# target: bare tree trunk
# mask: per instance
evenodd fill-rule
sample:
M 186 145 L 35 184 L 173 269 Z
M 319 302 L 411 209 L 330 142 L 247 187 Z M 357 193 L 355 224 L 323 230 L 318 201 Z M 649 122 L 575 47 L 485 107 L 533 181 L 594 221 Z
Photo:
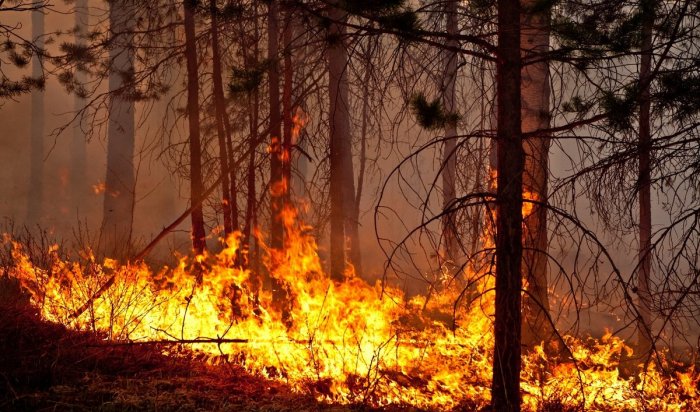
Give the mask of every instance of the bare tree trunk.
M 447 113 L 453 113 L 455 108 L 457 65 L 458 54 L 455 50 L 459 45 L 456 37 L 458 33 L 457 8 L 458 1 L 450 0 L 445 3 L 446 26 L 448 37 L 445 44 L 450 48 L 443 51 L 444 72 L 442 80 L 443 105 Z M 447 210 L 452 207 L 456 197 L 456 168 L 457 124 L 453 120 L 446 124 L 444 129 L 445 137 L 442 159 L 442 182 L 443 210 Z M 455 265 L 459 251 L 458 234 L 456 224 L 456 213 L 452 212 L 444 215 L 442 219 L 442 235 L 444 247 L 444 258 Z
M 297 102 L 298 106 L 294 109 L 296 114 L 304 116 L 303 108 L 305 107 L 303 96 L 306 87 L 305 83 L 309 77 L 305 65 L 298 63 L 306 60 L 309 55 L 309 48 L 312 48 L 310 37 L 312 36 L 305 28 L 304 22 L 299 18 L 295 18 L 292 22 L 294 42 L 294 57 L 291 64 L 296 64 L 294 73 L 295 83 L 295 87 L 292 91 L 292 101 Z M 305 155 L 307 148 L 307 141 L 304 127 L 302 126 L 299 130 L 296 140 L 293 144 L 294 152 L 290 159 L 291 165 L 290 171 L 291 179 L 289 183 L 289 189 L 296 199 L 300 199 L 307 196 L 306 178 L 309 167 L 310 160 Z M 300 219 L 304 219 L 305 210 L 297 210 Z
M 343 171 L 344 179 L 343 187 L 345 191 L 344 197 L 348 200 L 344 203 L 345 209 L 344 213 L 345 217 L 345 227 L 346 235 L 349 241 L 348 248 L 348 258 L 353 267 L 355 274 L 362 274 L 360 242 L 359 235 L 359 225 L 358 216 L 356 212 L 355 187 L 355 182 L 352 152 L 351 137 L 348 132 L 348 138 L 344 146 L 343 155 L 344 159 L 343 161 L 344 167 Z M 347 94 L 347 82 L 344 86 Z
M 373 69 L 371 59 L 372 57 L 373 41 L 370 37 L 368 40 L 365 58 L 365 68 L 362 84 L 361 134 L 360 139 L 359 167 L 353 212 L 351 218 L 359 224 L 362 194 L 366 170 L 367 158 L 367 141 L 369 124 L 370 96 L 370 91 L 369 86 Z M 359 239 L 359 232 L 358 235 L 352 238 L 353 243 L 351 245 L 352 250 L 357 251 L 356 256 L 352 259 L 356 274 L 363 275 Z
M 237 170 L 231 169 L 229 172 L 229 197 L 230 203 L 231 223 L 233 231 L 239 230 L 239 218 L 237 178 Z M 224 103 L 223 122 L 225 131 L 227 155 L 229 163 L 235 161 L 235 156 L 233 144 L 233 130 L 228 117 Z M 223 88 L 222 90 L 222 97 L 223 95 Z
M 348 56 L 344 40 L 345 28 L 342 23 L 347 17 L 346 13 L 337 7 L 331 6 L 329 16 L 332 21 L 329 28 L 329 36 L 330 42 L 328 50 L 330 114 L 330 167 L 331 239 L 330 257 L 331 265 L 331 277 L 336 280 L 344 280 L 346 263 L 345 250 L 345 235 L 351 236 L 357 236 L 357 222 L 350 222 L 354 200 L 354 178 L 352 170 L 352 162 L 347 75 Z
M 347 77 L 349 62 L 347 47 L 344 39 L 345 29 L 343 26 L 339 45 L 341 55 L 339 61 L 342 61 L 342 72 L 341 79 L 338 85 L 339 91 L 338 109 L 335 113 L 342 117 L 337 124 L 343 129 L 341 144 L 342 165 L 341 170 L 343 183 L 342 184 L 344 203 L 344 216 L 345 234 L 348 241 L 346 244 L 348 260 L 352 265 L 356 274 L 361 273 L 361 256 L 359 234 L 359 221 L 355 218 L 356 200 L 355 179 L 352 149 L 352 141 L 350 115 L 349 88 Z
M 131 252 L 131 243 L 135 197 L 134 147 L 135 143 L 135 105 L 132 97 L 133 93 L 134 51 L 132 47 L 133 11 L 134 5 L 127 1 L 116 1 L 111 3 L 109 13 L 111 34 L 114 39 L 110 50 L 111 70 L 109 78 L 109 88 L 111 96 L 109 115 L 107 157 L 107 167 L 105 183 L 103 218 L 101 236 L 104 253 L 120 258 L 127 258 Z
M 218 20 L 218 12 L 216 4 L 216 0 L 210 0 L 211 29 L 212 63 L 213 67 L 213 89 L 216 117 L 216 123 L 219 151 L 219 158 L 220 166 L 223 176 L 221 183 L 222 189 L 222 210 L 224 226 L 224 237 L 226 237 L 234 231 L 232 220 L 232 208 L 231 189 L 228 170 L 228 163 L 229 151 L 227 145 L 227 131 L 224 124 L 227 115 L 226 110 L 226 106 L 222 82 L 221 58 L 219 49 Z
M 247 173 L 247 195 L 245 221 L 243 232 L 243 238 L 245 243 L 250 246 L 248 248 L 249 254 L 254 252 L 250 242 L 257 244 L 257 240 L 251 238 L 252 230 L 257 220 L 256 213 L 257 206 L 256 203 L 256 186 L 255 163 L 258 135 L 257 127 L 258 123 L 259 107 L 259 101 L 257 91 L 252 91 L 252 97 L 249 97 L 249 121 L 250 125 L 249 148 L 250 152 Z
M 238 205 L 238 191 L 236 170 L 230 170 L 229 175 L 229 197 L 231 204 L 230 203 L 231 223 L 233 231 L 239 230 L 239 213 L 240 211 Z M 226 143 L 229 162 L 233 162 L 235 159 L 235 155 L 232 139 L 233 132 L 228 118 L 225 119 L 224 123 L 226 131 Z
M 554 334 L 553 328 L 549 318 L 548 283 L 548 258 L 547 207 L 533 205 L 532 210 L 524 219 L 525 226 L 524 233 L 523 269 L 528 293 L 523 298 L 523 343 L 528 350 L 545 341 L 550 341 Z M 526 133 L 550 128 L 550 90 L 549 65 L 547 61 L 541 61 L 536 63 L 524 65 L 521 71 L 522 132 Z M 539 134 L 524 140 L 525 166 L 523 177 L 524 198 L 545 203 L 548 197 L 548 161 L 550 138 L 548 134 Z M 521 0 L 521 51 L 523 60 L 537 58 L 549 51 L 549 36 L 550 8 L 541 8 L 539 0 Z
M 271 169 L 270 182 L 271 206 L 270 231 L 270 244 L 272 248 L 281 249 L 283 245 L 283 226 L 279 215 L 283 208 L 284 199 L 279 188 L 283 184 L 282 179 L 281 145 L 282 131 L 280 106 L 279 75 L 279 19 L 278 0 L 270 0 L 268 7 L 268 58 L 270 66 L 268 74 L 269 78 L 270 136 L 270 165 Z
M 202 192 L 201 147 L 200 137 L 199 102 L 198 68 L 195 29 L 195 2 L 184 0 L 185 53 L 187 68 L 187 108 L 189 127 L 190 173 L 190 188 L 192 201 L 201 198 Z M 192 211 L 192 239 L 194 251 L 199 254 L 204 252 L 206 248 L 206 243 L 202 208 L 201 204 Z
M 522 195 L 523 153 L 520 112 L 521 108 L 520 93 L 521 68 L 520 47 L 520 9 L 519 0 L 498 0 L 497 92 L 498 96 L 498 143 L 497 210 L 495 305 L 495 341 L 493 361 L 492 410 L 502 412 L 520 410 L 521 331 L 522 249 Z
M 33 89 L 31 93 L 31 100 L 32 120 L 30 126 L 30 169 L 29 192 L 27 222 L 31 225 L 37 224 L 41 218 L 43 213 L 43 188 L 44 154 L 43 142 L 44 138 L 44 94 L 43 90 Z M 32 13 L 32 38 L 38 48 L 43 48 L 44 22 L 44 11 L 35 9 Z M 32 76 L 37 79 L 43 78 L 43 71 L 41 57 L 36 53 L 32 59 Z
M 290 205 L 291 159 L 293 125 L 293 116 L 292 97 L 294 73 L 292 58 L 293 20 L 292 12 L 288 9 L 285 14 L 285 25 L 283 31 L 284 63 L 282 107 L 283 105 L 283 130 L 282 163 L 283 201 L 286 205 Z
M 253 273 L 258 273 L 257 267 L 258 259 L 257 251 L 258 249 L 257 240 L 251 237 L 252 231 L 256 224 L 257 220 L 256 209 L 257 211 L 256 176 L 255 169 L 256 151 L 258 144 L 259 104 L 259 95 L 258 88 L 248 91 L 247 99 L 248 107 L 249 135 L 249 159 L 246 178 L 247 189 L 246 200 L 245 220 L 243 228 L 243 238 L 248 251 L 248 259 L 249 267 L 253 267 Z M 259 55 L 259 44 L 258 46 L 259 30 L 257 18 L 254 22 L 254 29 L 252 46 L 244 43 L 242 51 L 244 60 L 246 67 L 257 66 Z M 254 5 L 254 11 L 257 16 L 257 5 Z M 252 50 L 250 55 L 247 50 Z M 243 28 L 240 33 L 244 33 Z M 257 280 L 261 280 L 258 276 Z
M 74 125 L 70 153 L 71 162 L 70 169 L 70 186 L 73 198 L 73 205 L 79 216 L 88 214 L 86 202 L 88 200 L 89 186 L 86 176 L 86 161 L 87 157 L 86 150 L 86 137 L 81 127 L 81 123 L 79 120 L 75 126 Z M 82 36 L 87 35 L 89 16 L 89 8 L 86 0 L 77 0 L 75 8 L 76 44 L 85 45 Z M 74 97 L 74 110 L 77 112 L 83 109 L 86 103 L 85 98 L 77 94 Z M 86 75 L 83 71 L 77 70 L 75 75 L 75 79 L 78 84 L 85 84 L 86 80 Z
M 639 157 L 639 239 L 638 290 L 638 298 L 639 314 L 637 340 L 638 352 L 642 356 L 648 356 L 653 346 L 651 330 L 651 296 L 649 286 L 649 280 L 651 273 L 651 232 L 652 228 L 651 213 L 651 170 L 650 153 L 651 149 L 650 88 L 652 56 L 653 25 L 655 16 L 653 1 L 644 1 L 641 6 L 649 9 L 643 11 L 642 34 L 642 52 L 640 66 L 640 83 L 641 87 L 639 117 L 639 139 L 638 143 Z

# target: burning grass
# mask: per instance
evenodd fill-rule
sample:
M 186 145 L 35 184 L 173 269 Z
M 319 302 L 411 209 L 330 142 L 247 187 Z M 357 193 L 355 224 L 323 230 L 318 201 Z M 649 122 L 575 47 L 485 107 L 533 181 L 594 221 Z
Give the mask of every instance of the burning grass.
M 269 250 L 265 262 L 271 287 L 259 288 L 260 276 L 236 265 L 240 252 L 236 235 L 227 240 L 228 247 L 217 254 L 181 260 L 178 266 L 154 271 L 143 263 L 122 265 L 110 260 L 98 262 L 88 253 L 81 264 L 62 260 L 56 248 L 49 249 L 50 263 L 43 268 L 32 263 L 20 244 L 10 242 L 12 261 L 4 270 L 4 275 L 18 280 L 43 318 L 79 330 L 98 332 L 102 335 L 100 354 L 116 342 L 126 343 L 125 348 L 152 348 L 162 362 L 179 359 L 184 347 L 192 350 L 211 367 L 229 364 L 267 381 L 250 381 L 262 387 L 278 384 L 288 385 L 293 392 L 332 405 L 362 404 L 369 407 L 408 406 L 431 410 L 477 410 L 487 406 L 490 398 L 493 297 L 490 293 L 492 279 L 485 270 L 470 274 L 475 281 L 472 304 L 453 308 L 459 290 L 449 291 L 429 301 L 421 296 L 408 300 L 397 290 L 367 283 L 351 275 L 344 283 L 334 283 L 324 274 L 314 239 L 295 220 L 293 211 L 285 215 L 289 242 L 284 252 Z M 615 336 L 607 335 L 600 340 L 565 337 L 570 352 L 556 358 L 539 349 L 525 358 L 522 376 L 525 409 L 533 411 L 574 411 L 689 410 L 700 408 L 697 395 L 698 375 L 692 370 L 675 364 L 670 372 L 661 372 L 653 365 L 644 375 L 623 377 L 620 372 L 620 359 L 630 354 L 631 349 Z
M 59 410 L 141 411 L 160 410 L 196 411 L 297 410 L 329 410 L 311 397 L 298 394 L 282 383 L 251 374 L 239 366 L 231 364 L 215 365 L 202 361 L 202 356 L 185 349 L 174 350 L 163 345 L 115 345 L 105 340 L 105 336 L 91 332 L 71 330 L 62 325 L 42 320 L 35 308 L 18 302 L 0 305 L 0 368 L 3 380 L 0 384 L 0 410 L 16 411 Z M 167 348 L 169 355 L 163 353 Z

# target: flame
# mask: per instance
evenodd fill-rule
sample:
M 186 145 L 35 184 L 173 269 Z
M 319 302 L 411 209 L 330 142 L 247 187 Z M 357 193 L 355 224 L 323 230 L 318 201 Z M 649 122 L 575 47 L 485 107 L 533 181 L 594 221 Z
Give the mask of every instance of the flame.
M 270 192 L 271 196 L 275 197 L 279 197 L 284 195 L 284 194 L 288 193 L 288 183 L 286 178 L 282 177 L 282 178 L 275 182 L 270 182 Z
M 292 117 L 292 129 L 291 142 L 294 146 L 298 142 L 301 132 L 308 122 L 309 120 L 309 116 L 301 107 L 297 106 Z
M 523 190 L 523 195 L 522 216 L 524 220 L 531 215 L 534 209 L 535 203 L 534 202 L 540 201 L 538 193 L 526 190 Z
M 92 187 L 94 194 L 98 195 L 106 191 L 106 183 L 101 181 L 97 181 L 99 182 L 93 185 L 92 186 Z
M 192 350 L 205 354 L 211 363 L 235 362 L 258 374 L 287 383 L 300 392 L 312 394 L 321 401 L 342 403 L 363 402 L 376 407 L 394 404 L 441 410 L 455 408 L 478 409 L 489 404 L 493 342 L 492 317 L 494 312 L 493 279 L 488 270 L 467 274 L 474 285 L 468 292 L 470 304 L 453 305 L 464 291 L 455 286 L 434 297 L 418 296 L 407 299 L 399 290 L 378 284 L 370 285 L 354 275 L 341 283 L 331 281 L 324 271 L 310 227 L 298 222 L 296 211 L 288 207 L 282 214 L 288 238 L 285 250 L 271 250 L 262 243 L 267 277 L 236 265 L 241 253 L 241 234 L 235 232 L 225 240 L 226 247 L 219 253 L 180 259 L 176 267 L 153 270 L 143 263 L 120 264 L 110 258 L 100 262 L 88 251 L 80 263 L 61 260 L 55 245 L 48 252 L 52 262 L 47 269 L 33 265 L 21 245 L 7 237 L 16 264 L 5 274 L 18 278 L 45 319 L 75 328 L 99 331 L 114 340 L 188 341 Z M 651 366 L 645 374 L 627 378 L 620 374 L 620 356 L 632 352 L 621 339 L 607 333 L 601 340 L 565 337 L 572 356 L 563 360 L 552 358 L 540 347 L 524 359 L 522 376 L 523 398 L 525 410 L 542 410 L 553 405 L 586 410 L 688 410 L 700 407 L 697 397 L 698 375 L 693 369 L 676 368 L 676 374 L 668 375 Z M 102 295 L 92 300 L 96 292 L 113 276 L 115 281 Z M 84 312 L 75 317 L 75 312 L 87 302 L 92 302 Z

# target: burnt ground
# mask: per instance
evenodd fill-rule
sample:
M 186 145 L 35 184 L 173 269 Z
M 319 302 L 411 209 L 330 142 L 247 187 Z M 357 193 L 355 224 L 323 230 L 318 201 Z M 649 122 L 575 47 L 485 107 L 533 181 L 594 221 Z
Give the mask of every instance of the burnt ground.
M 311 395 L 296 394 L 286 385 L 252 375 L 239 366 L 229 365 L 212 366 L 184 349 L 177 356 L 165 356 L 157 345 L 106 345 L 103 338 L 95 334 L 70 330 L 61 325 L 47 322 L 40 319 L 35 309 L 25 305 L 0 302 L 0 411 L 335 411 L 372 410 L 361 405 L 345 406 L 319 404 Z

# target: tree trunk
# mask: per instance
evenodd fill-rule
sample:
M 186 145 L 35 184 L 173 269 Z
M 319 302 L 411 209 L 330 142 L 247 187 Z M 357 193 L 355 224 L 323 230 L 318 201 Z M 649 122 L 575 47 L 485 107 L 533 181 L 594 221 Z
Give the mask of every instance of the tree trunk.
M 367 44 L 367 48 L 365 58 L 364 74 L 362 84 L 362 98 L 360 142 L 359 167 L 352 219 L 359 224 L 362 194 L 364 186 L 364 181 L 366 172 L 367 156 L 367 144 L 369 124 L 370 98 L 370 91 L 369 87 L 373 68 L 372 64 L 372 60 L 373 39 L 369 38 Z M 354 237 L 351 246 L 352 249 L 358 252 L 353 260 L 353 265 L 357 274 L 361 276 L 363 274 L 358 233 L 358 236 Z
M 229 197 L 231 204 L 230 209 L 232 230 L 236 231 L 240 229 L 239 220 L 238 194 L 237 177 L 235 168 L 229 171 Z M 235 161 L 235 155 L 232 140 L 232 135 L 233 133 L 229 122 L 226 119 L 225 123 L 226 129 L 226 143 L 228 151 L 227 151 L 229 162 Z
M 553 328 L 549 316 L 549 304 L 547 292 L 548 282 L 548 257 L 547 208 L 532 204 L 532 210 L 524 219 L 525 227 L 524 231 L 523 274 L 528 292 L 523 299 L 523 344 L 528 350 L 545 341 L 550 341 L 554 334 Z M 550 93 L 549 66 L 547 61 L 541 61 L 536 63 L 524 65 L 521 71 L 522 132 L 526 133 L 550 128 Z M 525 199 L 546 203 L 548 196 L 548 161 L 550 138 L 547 134 L 540 134 L 524 140 L 525 166 L 523 177 L 523 190 Z M 549 36 L 550 8 L 540 8 L 538 0 L 521 0 L 521 56 L 523 60 L 537 58 L 549 51 Z
M 71 144 L 70 186 L 73 196 L 73 206 L 80 217 L 84 216 L 89 212 L 86 204 L 88 199 L 89 191 L 89 185 L 86 176 L 86 161 L 87 157 L 86 150 L 86 137 L 82 129 L 80 120 L 73 128 L 73 134 Z M 76 43 L 84 46 L 83 36 L 87 35 L 89 16 L 89 7 L 86 0 L 77 0 L 75 6 Z M 86 103 L 85 98 L 77 94 L 74 97 L 74 110 L 77 112 L 83 109 Z M 86 75 L 83 71 L 77 70 L 75 76 L 76 82 L 81 85 L 85 84 L 86 80 Z
M 654 1 L 646 1 L 642 3 L 643 10 L 642 33 L 642 52 L 640 66 L 640 83 L 641 89 L 639 115 L 639 139 L 638 143 L 639 157 L 639 247 L 638 282 L 637 287 L 639 312 L 637 342 L 637 353 L 644 357 L 648 356 L 653 346 L 651 330 L 651 296 L 649 286 L 649 280 L 651 273 L 651 232 L 652 228 L 651 215 L 651 166 L 650 162 L 651 142 L 651 125 L 650 112 L 651 108 L 650 93 L 650 82 L 652 58 L 652 43 L 654 16 Z
M 284 15 L 286 15 L 285 24 L 283 31 L 284 63 L 282 107 L 283 105 L 283 135 L 284 137 L 282 149 L 282 173 L 283 191 L 282 195 L 284 204 L 290 206 L 291 161 L 293 138 L 293 107 L 292 98 L 294 71 L 292 57 L 293 21 L 293 15 L 289 8 Z
M 328 63 L 329 67 L 330 129 L 330 181 L 329 185 L 331 209 L 330 213 L 331 245 L 330 249 L 331 277 L 336 280 L 343 280 L 345 276 L 346 259 L 345 254 L 345 235 L 356 236 L 357 222 L 350 222 L 348 218 L 352 215 L 352 207 L 354 203 L 354 179 L 352 169 L 352 159 L 350 135 L 349 103 L 347 77 L 346 71 L 348 60 L 347 52 L 344 41 L 345 28 L 342 23 L 347 17 L 346 13 L 337 7 L 331 6 L 329 14 L 331 21 L 329 29 Z
M 239 218 L 237 178 L 235 167 L 229 171 L 229 195 L 230 203 L 231 223 L 233 231 L 239 230 Z M 235 156 L 233 144 L 233 130 L 226 112 L 224 103 L 224 111 L 223 122 L 225 130 L 226 144 L 228 163 L 235 161 Z
M 521 329 L 521 300 L 522 278 L 521 274 L 522 252 L 522 195 L 523 153 L 521 126 L 520 78 L 521 74 L 519 0 L 498 0 L 497 92 L 498 96 L 498 148 L 496 263 L 495 300 L 495 341 L 493 361 L 492 406 L 494 411 L 520 411 Z
M 257 211 L 256 176 L 255 168 L 256 152 L 258 146 L 259 102 L 259 90 L 257 87 L 252 90 L 248 91 L 247 97 L 249 129 L 249 159 L 246 177 L 247 188 L 245 218 L 243 229 L 243 237 L 244 245 L 248 251 L 248 266 L 253 269 L 253 273 L 258 273 L 257 267 L 258 265 L 257 244 L 257 240 L 251 236 L 254 227 L 257 221 L 256 209 Z M 259 53 L 258 38 L 259 40 L 259 28 L 257 18 L 254 22 L 254 31 L 252 44 L 243 43 L 242 52 L 244 61 L 246 67 L 256 67 L 258 63 Z M 257 15 L 257 5 L 253 5 L 255 14 Z M 245 43 L 245 36 L 241 35 Z M 258 275 L 257 281 L 261 281 Z M 241 33 L 244 33 L 242 26 Z
M 112 64 L 109 80 L 111 99 L 109 110 L 107 157 L 107 167 L 105 183 L 103 220 L 101 231 L 102 249 L 104 253 L 117 258 L 127 258 L 131 252 L 131 243 L 135 197 L 135 175 L 133 162 L 135 139 L 135 106 L 133 96 L 134 51 L 132 47 L 133 5 L 129 1 L 110 2 L 109 16 L 111 33 L 114 38 L 110 52 L 110 59 Z
M 444 71 L 442 79 L 443 106 L 446 112 L 451 113 L 455 112 L 456 108 L 455 102 L 456 92 L 457 61 L 458 56 L 455 50 L 459 45 L 456 37 L 458 33 L 457 10 L 457 1 L 450 0 L 445 3 L 446 26 L 448 37 L 445 44 L 452 50 L 445 49 L 443 53 Z M 456 197 L 456 168 L 457 126 L 456 122 L 451 121 L 446 124 L 444 129 L 445 137 L 442 159 L 442 184 L 443 210 L 447 210 L 452 207 Z M 456 264 L 459 251 L 458 235 L 456 224 L 456 211 L 444 215 L 442 219 L 442 234 L 444 249 L 444 258 L 452 264 Z
M 218 12 L 216 4 L 216 0 L 210 0 L 212 60 L 213 70 L 212 76 L 213 78 L 213 90 L 216 118 L 217 137 L 219 148 L 219 162 L 223 177 L 221 182 L 222 190 L 222 210 L 224 226 L 224 236 L 225 238 L 234 231 L 232 220 L 232 208 L 231 189 L 229 177 L 228 166 L 229 151 L 227 145 L 227 131 L 224 124 L 227 115 L 226 110 L 226 106 L 222 82 L 221 64 L 221 60 L 219 48 L 218 21 Z
M 294 18 L 292 22 L 294 42 L 294 56 L 292 63 L 297 63 L 294 69 L 295 87 L 292 91 L 292 101 L 297 103 L 297 109 L 304 109 L 303 95 L 306 91 L 307 86 L 305 82 L 309 79 L 308 69 L 302 64 L 297 64 L 309 56 L 309 49 L 314 47 L 311 40 L 312 34 L 306 30 L 304 22 L 299 18 Z M 304 127 L 300 127 L 296 140 L 293 144 L 294 152 L 290 160 L 291 164 L 291 170 L 295 173 L 291 173 L 290 192 L 294 195 L 296 199 L 301 199 L 308 195 L 306 191 L 306 176 L 309 168 L 310 160 L 301 153 L 306 153 L 307 147 L 307 141 Z M 299 209 L 297 212 L 300 219 L 304 219 L 305 210 Z M 305 115 L 302 111 L 294 111 L 298 114 Z
M 257 220 L 256 213 L 257 208 L 256 201 L 256 184 L 255 163 L 258 135 L 257 131 L 259 110 L 258 106 L 259 102 L 257 91 L 253 91 L 251 97 L 249 97 L 249 121 L 250 125 L 249 148 L 249 159 L 247 171 L 247 196 L 245 222 L 243 232 L 243 238 L 246 245 L 248 245 L 249 261 L 255 260 L 256 256 L 251 256 L 253 249 L 251 242 L 257 245 L 257 239 L 251 238 L 252 230 Z
M 38 224 L 43 212 L 43 187 L 44 153 L 43 143 L 44 137 L 44 94 L 43 90 L 33 89 L 31 93 L 31 100 L 32 120 L 30 126 L 30 170 L 28 211 L 27 220 L 28 224 L 33 225 Z M 36 10 L 32 12 L 32 37 L 38 49 L 43 47 L 44 23 L 44 12 L 41 10 Z M 35 79 L 43 78 L 43 72 L 41 58 L 39 55 L 35 54 L 32 59 L 32 75 Z
M 279 77 L 279 21 L 278 0 L 270 0 L 268 7 L 268 58 L 270 67 L 268 74 L 269 78 L 270 136 L 270 185 L 271 205 L 270 228 L 270 244 L 272 248 L 281 249 L 283 245 L 283 226 L 279 215 L 283 208 L 284 199 L 281 188 L 283 184 L 282 179 L 281 145 L 282 131 L 280 106 Z
M 202 197 L 201 147 L 200 136 L 199 101 L 198 68 L 195 29 L 195 3 L 189 0 L 184 0 L 185 53 L 187 68 L 187 110 L 189 126 L 190 174 L 191 201 L 194 202 Z M 191 214 L 192 222 L 192 239 L 194 251 L 199 255 L 206 250 L 206 243 L 202 208 L 201 204 L 194 208 Z

